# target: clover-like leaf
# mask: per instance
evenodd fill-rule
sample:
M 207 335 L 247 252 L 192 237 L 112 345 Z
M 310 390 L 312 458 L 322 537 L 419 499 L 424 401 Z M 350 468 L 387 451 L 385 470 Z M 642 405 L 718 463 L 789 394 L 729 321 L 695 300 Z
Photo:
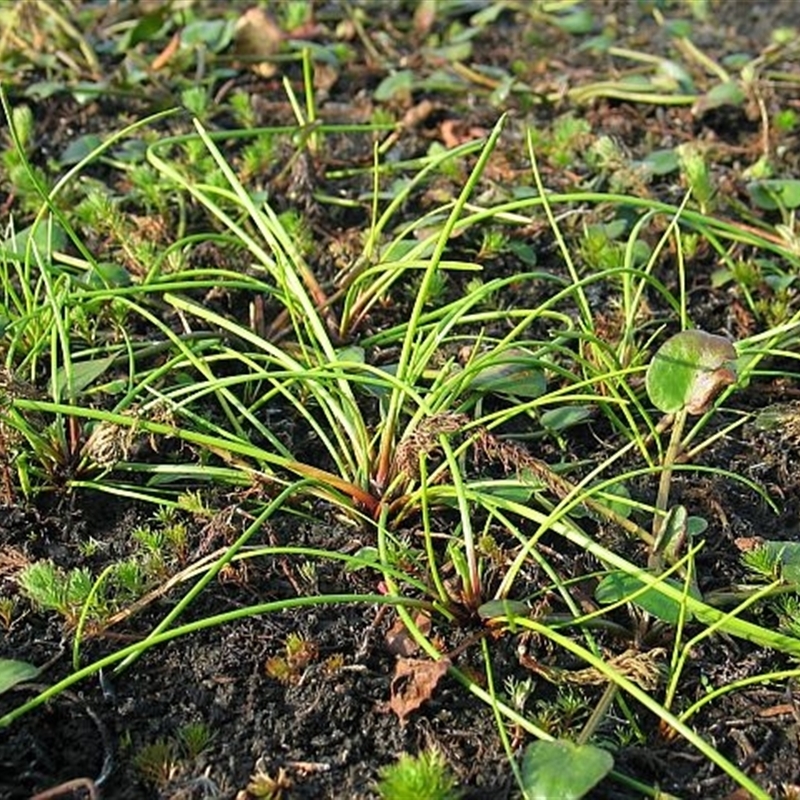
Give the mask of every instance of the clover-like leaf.
M 649 365 L 646 376 L 646 388 L 651 401 L 660 410 L 666 413 L 674 413 L 684 410 L 691 414 L 700 414 L 705 412 L 722 389 L 736 382 L 737 378 L 735 363 L 737 355 L 733 345 L 727 338 L 697 330 L 687 330 L 673 336 L 660 347 Z
M 614 761 L 611 753 L 593 745 L 578 745 L 566 740 L 546 741 L 539 740 L 527 746 L 522 763 L 522 779 L 525 796 L 531 800 L 578 800 L 586 795 L 613 767 Z

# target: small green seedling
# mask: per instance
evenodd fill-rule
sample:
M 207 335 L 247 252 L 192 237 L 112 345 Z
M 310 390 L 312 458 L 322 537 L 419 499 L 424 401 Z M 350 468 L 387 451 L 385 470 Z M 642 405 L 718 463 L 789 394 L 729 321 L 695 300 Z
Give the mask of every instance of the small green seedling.
M 646 375 L 646 388 L 651 401 L 660 411 L 673 416 L 672 431 L 668 448 L 664 456 L 653 524 L 653 536 L 656 541 L 652 548 L 650 567 L 659 570 L 662 565 L 665 552 L 677 554 L 679 546 L 666 540 L 662 534 L 669 529 L 664 524 L 673 466 L 681 448 L 681 439 L 687 416 L 706 413 L 715 399 L 725 387 L 735 384 L 737 379 L 736 364 L 737 353 L 732 343 L 727 338 L 697 330 L 686 330 L 671 337 L 657 351 L 648 368 Z
M 456 787 L 456 782 L 449 770 L 444 756 L 437 750 L 429 750 L 421 753 L 415 757 L 404 753 L 396 763 L 382 768 L 380 772 L 380 780 L 377 788 L 378 794 L 384 800 L 456 800 L 461 796 Z

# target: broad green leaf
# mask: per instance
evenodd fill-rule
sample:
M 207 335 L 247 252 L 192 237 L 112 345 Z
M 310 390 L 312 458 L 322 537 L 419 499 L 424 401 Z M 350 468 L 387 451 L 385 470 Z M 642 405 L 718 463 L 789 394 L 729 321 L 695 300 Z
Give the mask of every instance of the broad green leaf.
M 168 12 L 168 6 L 164 4 L 157 8 L 154 12 L 141 15 L 134 26 L 121 38 L 117 49 L 117 53 L 127 53 L 140 43 L 149 41 L 157 35 L 163 26 Z
M 231 42 L 235 28 L 235 20 L 219 20 L 195 20 L 184 27 L 181 33 L 181 44 L 186 47 L 206 46 L 214 52 L 221 52 Z
M 8 659 L 0 659 L 0 694 L 6 692 L 18 683 L 35 679 L 38 676 L 40 669 L 26 662 Z
M 689 37 L 693 35 L 694 31 L 691 20 L 685 19 L 674 19 L 670 20 L 666 20 L 663 27 L 664 31 L 667 35 L 680 38 L 685 37 Z
M 71 395 L 78 395 L 106 371 L 116 359 L 115 354 L 103 358 L 76 362 L 72 364 L 71 375 L 72 379 L 71 386 L 67 388 L 67 373 L 63 366 L 59 368 L 55 376 L 55 383 L 53 396 L 61 398 L 66 396 L 65 391 L 69 388 Z
M 72 140 L 64 150 L 59 159 L 59 163 L 63 166 L 76 164 L 102 145 L 103 139 L 97 134 L 93 133 L 89 133 Z
M 694 85 L 690 73 L 680 64 L 669 59 L 661 59 L 654 79 L 654 83 L 667 90 L 678 90 L 684 93 L 694 92 Z
M 47 261 L 50 257 L 50 253 L 66 248 L 67 236 L 63 229 L 57 223 L 51 224 L 41 224 L 37 225 L 33 234 L 33 242 L 38 251 Z M 9 256 L 21 258 L 25 255 L 27 244 L 31 236 L 32 227 L 28 227 L 6 239 L 2 246 Z
M 800 402 L 796 401 L 785 403 L 779 403 L 767 406 L 759 411 L 754 419 L 755 427 L 761 430 L 772 431 L 784 429 L 790 426 L 795 428 L 800 426 Z
M 131 286 L 133 282 L 132 276 L 122 265 L 107 262 L 103 262 L 95 265 L 87 272 L 84 281 L 86 285 L 92 288 L 110 288 Z
M 513 241 L 508 244 L 508 249 L 513 255 L 527 266 L 532 267 L 537 264 L 538 258 L 536 249 L 526 242 L 520 241 Z
M 529 616 L 531 609 L 527 604 L 521 601 L 502 599 L 497 600 L 491 600 L 484 603 L 478 608 L 478 614 L 483 619 L 492 619 L 503 616 L 510 616 L 525 617 Z
M 784 580 L 790 583 L 800 584 L 800 543 L 792 541 L 766 541 L 759 546 L 781 565 L 781 575 Z
M 686 521 L 686 532 L 689 537 L 696 537 L 703 533 L 708 527 L 708 521 L 702 517 L 694 516 L 689 516 Z
M 350 345 L 337 351 L 337 357 L 340 362 L 348 363 L 365 364 L 365 352 L 364 348 L 356 345 Z
M 668 174 L 679 169 L 680 163 L 679 157 L 677 153 L 674 149 L 662 149 L 652 151 L 644 158 L 642 163 L 646 166 L 653 175 L 660 176 Z
M 408 93 L 413 89 L 414 73 L 410 70 L 401 70 L 388 76 L 382 80 L 373 93 L 374 100 L 385 101 L 390 100 L 395 97 L 398 93 Z
M 755 205 L 764 210 L 775 210 L 780 208 L 793 209 L 800 207 L 800 179 L 767 179 L 769 180 L 754 181 L 748 184 L 747 188 Z
M 566 740 L 546 741 L 540 740 L 526 747 L 521 766 L 523 790 L 527 800 L 580 800 L 612 770 L 615 761 L 608 751 L 589 744 L 579 745 Z
M 684 410 L 691 414 L 704 413 L 722 388 L 735 382 L 737 377 L 734 363 L 737 355 L 732 343 L 725 338 L 698 330 L 688 330 L 677 334 L 666 341 L 659 349 L 649 365 L 646 376 L 646 388 L 651 401 L 661 412 L 674 413 Z
M 44 100 L 54 95 L 64 91 L 66 87 L 63 81 L 40 81 L 29 84 L 21 95 L 38 100 Z
M 693 106 L 693 114 L 700 115 L 712 109 L 727 105 L 730 106 L 741 106 L 745 99 L 745 95 L 738 83 L 731 81 L 716 85 L 708 92 L 700 97 Z
M 522 350 L 510 349 L 496 356 L 489 365 L 480 369 L 473 375 L 468 388 L 481 392 L 504 394 L 527 398 L 540 397 L 546 390 L 546 382 L 544 374 L 536 361 Z
M 597 497 L 598 502 L 605 506 L 620 517 L 627 519 L 632 511 L 630 500 L 631 496 L 629 491 L 623 483 L 617 483 L 605 488 L 602 495 Z
M 439 47 L 425 49 L 426 56 L 432 59 L 439 59 L 449 62 L 457 62 L 464 61 L 470 58 L 472 54 L 472 43 L 469 41 L 462 41 L 458 42 L 451 42 Z
M 541 480 L 528 470 L 523 467 L 521 471 L 521 476 L 529 485 L 522 485 L 517 481 L 510 481 L 496 480 L 472 484 L 472 488 L 479 490 L 482 495 L 523 504 L 528 503 L 536 490 L 533 486 L 537 488 L 542 486 Z M 453 497 L 453 504 L 457 506 L 457 501 Z M 443 502 L 449 502 L 446 498 Z
M 364 569 L 370 564 L 380 564 L 380 554 L 377 548 L 372 546 L 363 546 L 354 553 L 354 559 L 361 561 L 366 563 L 347 562 L 345 568 L 348 572 Z
M 600 581 L 595 591 L 595 600 L 602 605 L 607 605 L 621 601 L 629 597 L 642 588 L 644 583 L 640 578 L 622 571 L 616 571 L 608 574 Z M 676 624 L 680 618 L 681 604 L 660 592 L 656 587 L 650 587 L 635 598 L 632 602 L 636 605 L 659 619 L 671 624 Z M 665 583 L 680 591 L 684 590 L 682 584 L 672 579 L 665 579 Z M 689 619 L 691 615 L 687 613 L 685 618 Z M 693 594 L 698 599 L 702 599 Z
M 654 546 L 654 551 L 674 555 L 678 546 L 685 540 L 688 513 L 684 505 L 677 505 L 670 508 L 662 523 L 658 539 Z
M 593 413 L 591 407 L 587 406 L 563 406 L 563 407 L 552 409 L 545 412 L 541 415 L 540 420 L 541 425 L 549 431 L 555 432 L 562 431 L 591 419 Z
M 554 17 L 553 21 L 557 27 L 564 31 L 574 35 L 578 35 L 590 33 L 593 29 L 595 23 L 594 18 L 591 12 L 587 7 L 575 6 L 573 10 L 566 14 Z

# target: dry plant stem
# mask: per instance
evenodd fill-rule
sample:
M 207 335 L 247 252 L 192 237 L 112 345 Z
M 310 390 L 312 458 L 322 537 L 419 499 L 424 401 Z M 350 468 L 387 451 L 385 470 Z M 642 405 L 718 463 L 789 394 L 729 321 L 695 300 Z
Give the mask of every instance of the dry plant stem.
M 228 548 L 224 547 L 211 553 L 172 576 L 162 584 L 138 599 L 129 606 L 121 610 L 104 621 L 104 628 L 107 629 L 129 618 L 168 593 L 173 587 L 204 572 L 207 566 L 213 563 L 225 554 Z
M 525 460 L 524 467 L 531 470 L 559 499 L 578 494 L 579 490 L 577 486 L 561 476 L 552 471 L 548 464 L 534 457 Z M 647 544 L 652 547 L 655 541 L 654 537 L 644 529 L 631 520 L 625 518 L 606 506 L 588 497 L 581 498 L 581 502 L 606 519 L 639 538 Z
M 656 505 L 656 512 L 653 519 L 652 534 L 653 540 L 657 541 L 662 530 L 664 522 L 664 517 L 662 512 L 666 512 L 669 499 L 673 467 L 680 453 L 681 447 L 681 441 L 688 413 L 686 409 L 682 409 L 672 419 L 673 426 L 668 447 L 663 460 L 663 469 L 660 477 Z
M 53 800 L 57 798 L 66 796 L 73 797 L 77 791 L 82 789 L 86 791 L 86 796 L 92 800 L 97 800 L 100 796 L 96 785 L 94 781 L 88 778 L 76 778 L 56 786 L 33 795 L 29 800 Z

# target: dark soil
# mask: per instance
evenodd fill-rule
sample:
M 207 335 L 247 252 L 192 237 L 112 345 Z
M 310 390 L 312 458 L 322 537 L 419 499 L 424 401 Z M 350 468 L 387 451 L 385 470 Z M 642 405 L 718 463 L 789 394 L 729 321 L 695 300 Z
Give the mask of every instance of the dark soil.
M 105 798 L 250 798 L 247 787 L 259 773 L 283 783 L 283 798 L 374 798 L 379 769 L 404 754 L 435 745 L 444 753 L 468 799 L 518 797 L 492 710 L 450 677 L 443 678 L 430 699 L 401 722 L 389 706 L 396 660 L 385 639 L 397 617 L 376 606 L 343 604 L 258 615 L 202 630 L 152 649 L 118 675 L 111 668 L 77 684 L 0 732 L 0 798 L 27 798 L 79 778 L 92 779 Z M 1 714 L 71 673 L 73 626 L 57 615 L 32 610 L 13 580 L 23 564 L 46 557 L 66 569 L 87 563 L 97 576 L 109 560 L 131 553 L 133 531 L 152 517 L 152 508 L 87 494 L 55 495 L 27 504 L 20 501 L 0 511 L 0 597 L 18 597 L 19 608 L 0 639 L 0 656 L 47 666 L 34 683 L 18 685 L 0 697 Z M 766 432 L 746 424 L 701 454 L 704 466 L 723 468 L 759 484 L 778 506 L 777 514 L 752 488 L 719 474 L 683 472 L 675 478 L 674 499 L 710 522 L 698 563 L 702 591 L 723 590 L 742 579 L 737 539 L 800 539 L 800 438 L 789 428 Z M 539 118 L 543 126 L 569 109 L 591 122 L 593 136 L 611 135 L 636 154 L 697 139 L 713 146 L 717 167 L 735 195 L 740 160 L 760 148 L 760 125 L 741 108 L 719 109 L 698 119 L 688 108 L 643 106 L 602 99 L 588 106 L 535 105 L 511 96 L 512 131 Z M 776 797 L 784 786 L 800 784 L 798 691 L 756 685 L 722 697 L 691 720 L 695 729 Z M 319 592 L 376 594 L 383 589 L 370 571 L 346 572 L 333 562 L 318 561 L 312 575 L 290 558 L 275 556 L 238 562 L 209 585 L 180 623 L 262 603 Z M 564 80 L 573 85 L 617 74 L 615 60 L 578 49 L 574 39 L 550 26 L 545 42 L 526 16 L 508 11 L 475 40 L 474 63 L 507 67 L 514 59 L 527 58 L 545 93 Z M 652 722 L 646 745 L 616 745 L 615 770 L 684 798 L 732 798 L 733 783 L 680 738 L 668 739 Z M 146 98 L 108 99 L 82 106 L 66 94 L 34 102 L 42 164 L 79 133 L 113 131 L 154 107 Z M 776 26 L 797 24 L 797 3 L 712 2 L 712 21 L 697 25 L 694 42 L 713 55 L 738 51 L 761 52 Z M 683 684 L 686 702 L 735 679 L 792 666 L 792 662 L 745 642 L 718 636 L 698 645 Z M 306 545 L 351 553 L 373 542 L 321 505 L 276 517 L 251 545 Z M 738 337 L 754 326 L 734 289 L 712 287 L 713 254 L 700 254 L 691 279 L 689 316 L 702 327 Z M 422 153 L 453 116 L 462 128 L 492 126 L 500 110 L 481 94 L 453 100 L 430 91 L 435 110 L 399 141 L 397 158 Z M 385 75 L 354 42 L 358 56 L 319 105 L 323 118 L 369 118 L 369 94 Z M 85 637 L 80 662 L 85 665 L 147 635 L 187 590 L 184 583 L 128 619 Z M 597 2 L 588 4 L 628 47 L 662 53 L 669 45 L 639 3 Z M 520 645 L 544 664 L 551 655 L 540 643 L 508 635 L 492 642 L 494 682 L 534 677 L 537 689 L 531 702 L 554 700 L 557 691 L 518 656 Z M 395 58 L 430 71 L 431 65 L 418 60 L 418 43 L 404 22 L 414 4 L 372 4 L 371 30 L 388 32 Z M 185 565 L 233 541 L 247 522 L 232 512 L 218 530 L 189 515 Z M 488 632 L 478 619 L 465 619 L 460 626 L 439 632 L 457 667 L 481 673 L 481 639 Z M 734 395 L 728 423 L 736 412 L 799 399 L 797 386 L 775 377 Z M 571 432 L 566 453 L 549 443 L 554 458 L 576 463 L 601 459 L 608 431 L 598 421 Z M 259 95 L 264 118 L 293 122 L 279 79 L 260 79 L 241 69 L 231 80 Z M 298 634 L 308 643 L 308 659 L 283 682 L 268 672 L 270 660 L 284 652 L 287 639 Z M 367 218 L 354 209 L 327 217 L 308 207 L 324 237 L 358 229 Z M 370 143 L 342 142 L 337 163 L 370 163 Z M 197 754 L 180 738 L 187 725 L 207 724 L 213 739 Z M 640 794 L 609 777 L 590 796 L 598 798 L 633 798 Z M 579 176 L 545 165 L 545 181 L 555 189 L 573 185 Z M 368 322 L 369 331 L 396 322 L 404 309 L 377 310 Z M 303 199 L 303 180 L 298 179 L 275 201 L 289 207 Z M 565 570 L 584 571 L 580 553 L 562 552 Z M 556 251 L 544 233 L 533 242 L 545 260 Z M 652 502 L 656 484 L 643 480 L 631 489 Z M 603 687 L 580 687 L 591 709 Z M 786 169 L 797 168 L 797 148 L 786 147 Z M 80 787 L 40 797 L 86 797 Z M 335 271 L 333 255 L 320 255 L 321 270 Z M 596 532 L 610 544 L 617 534 L 598 524 Z M 320 4 L 319 15 L 336 13 L 337 4 Z M 541 575 L 526 575 L 533 595 Z M 516 747 L 526 743 L 520 732 L 511 731 Z M 229 510 L 246 497 L 219 502 Z M 499 260 L 497 273 L 516 268 Z

